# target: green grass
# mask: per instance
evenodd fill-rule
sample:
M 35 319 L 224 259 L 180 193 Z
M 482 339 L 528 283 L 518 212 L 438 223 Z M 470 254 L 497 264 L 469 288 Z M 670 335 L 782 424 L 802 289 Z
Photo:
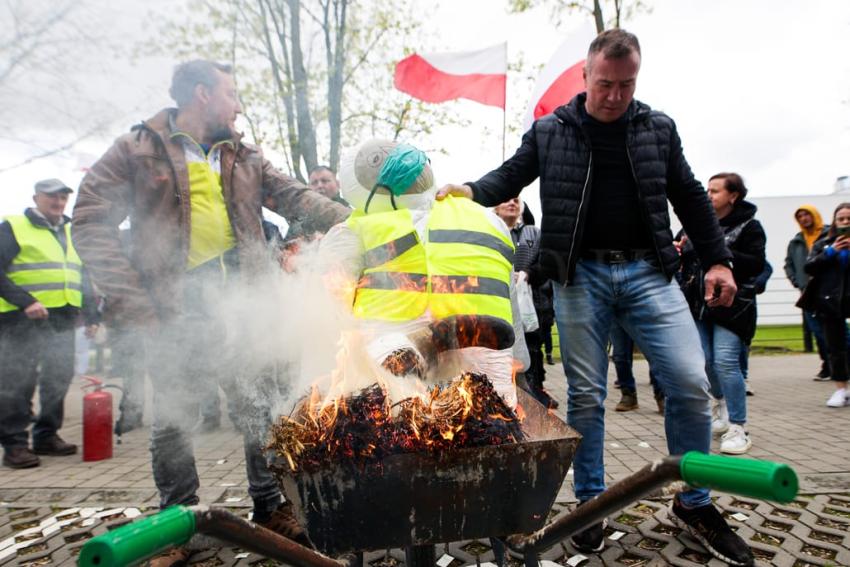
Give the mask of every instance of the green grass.
M 757 354 L 784 353 L 794 352 L 799 353 L 804 352 L 803 337 L 802 329 L 801 325 L 778 325 L 774 326 L 761 326 L 757 328 L 756 333 L 751 346 L 751 352 Z

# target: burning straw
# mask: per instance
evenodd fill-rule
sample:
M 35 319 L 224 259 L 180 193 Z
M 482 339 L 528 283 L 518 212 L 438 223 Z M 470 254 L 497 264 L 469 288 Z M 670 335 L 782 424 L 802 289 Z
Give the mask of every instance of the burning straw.
M 291 416 L 282 416 L 272 427 L 269 446 L 277 455 L 286 459 L 291 470 L 317 471 L 333 463 L 367 464 L 395 454 L 418 452 L 438 453 L 461 448 L 519 442 L 524 438 L 517 416 L 494 390 L 489 380 L 483 375 L 466 373 L 446 387 L 434 387 L 426 398 L 412 397 L 391 405 L 385 391 L 376 384 L 351 397 L 339 398 L 330 404 L 322 405 L 317 394 L 301 401 Z

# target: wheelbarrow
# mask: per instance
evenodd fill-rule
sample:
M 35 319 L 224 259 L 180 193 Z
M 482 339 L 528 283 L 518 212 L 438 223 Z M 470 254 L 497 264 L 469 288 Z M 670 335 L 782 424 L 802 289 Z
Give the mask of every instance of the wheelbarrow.
M 621 481 L 575 510 L 547 525 L 548 516 L 577 448 L 581 436 L 523 392 L 519 392 L 526 416 L 522 427 L 528 438 L 518 443 L 462 449 L 438 455 L 416 453 L 395 455 L 369 465 L 342 465 L 315 472 L 291 471 L 280 462 L 274 468 L 283 490 L 316 549 L 310 549 L 221 508 L 176 506 L 89 540 L 80 551 L 79 566 L 94 567 L 134 565 L 173 546 L 186 544 L 196 532 L 209 535 L 254 553 L 298 567 L 362 567 L 363 551 L 405 547 L 407 567 L 432 567 L 435 562 L 435 547 L 438 543 L 490 537 L 499 563 L 504 564 L 504 545 L 523 556 L 528 567 L 537 566 L 537 553 L 586 528 L 673 481 L 763 499 L 789 503 L 797 494 L 797 475 L 785 464 L 695 453 L 661 458 Z

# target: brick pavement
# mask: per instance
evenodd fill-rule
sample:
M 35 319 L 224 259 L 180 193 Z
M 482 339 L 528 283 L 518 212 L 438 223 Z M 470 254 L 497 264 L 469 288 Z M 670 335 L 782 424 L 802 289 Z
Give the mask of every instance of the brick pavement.
M 810 380 L 819 363 L 813 355 L 752 357 L 750 382 L 757 394 L 749 399 L 749 430 L 755 444 L 748 456 L 790 463 L 799 473 L 802 497 L 790 506 L 774 506 L 759 501 L 720 496 L 717 503 L 728 513 L 741 512 L 749 517 L 738 527 L 758 550 L 762 565 L 850 565 L 850 409 L 829 409 L 824 406 L 832 385 Z M 114 459 L 84 464 L 79 456 L 43 459 L 42 467 L 22 471 L 0 468 L 0 564 L 59 564 L 72 562 L 72 552 L 87 535 L 107 530 L 110 522 L 156 507 L 156 493 L 150 471 L 146 428 L 126 434 L 121 445 L 116 445 Z M 615 519 L 609 531 L 620 529 L 627 534 L 598 557 L 591 557 L 587 565 L 626 565 L 701 564 L 707 561 L 699 546 L 673 528 L 664 518 L 663 502 L 650 500 L 635 504 Z M 648 460 L 665 453 L 662 417 L 656 413 L 644 361 L 635 361 L 641 409 L 628 413 L 613 412 L 619 393 L 612 389 L 608 402 L 606 461 L 609 480 L 616 480 L 643 466 Z M 220 431 L 196 436 L 196 454 L 203 503 L 222 505 L 246 511 L 251 502 L 247 495 L 240 438 L 227 423 Z M 459 542 L 444 547 L 455 559 L 451 567 L 488 560 L 489 546 Z M 62 437 L 79 444 L 81 436 L 79 384 L 75 383 L 67 400 L 68 417 Z M 560 366 L 548 366 L 547 386 L 558 400 L 565 401 L 565 384 Z M 20 535 L 24 530 L 33 530 L 64 511 L 69 519 L 60 531 Z M 206 564 L 234 564 L 238 553 L 226 548 L 201 555 L 215 558 Z M 562 512 L 573 505 L 570 482 L 565 482 L 555 509 Z M 545 558 L 562 564 L 570 556 L 569 546 L 559 545 L 545 554 Z M 398 563 L 398 552 L 375 552 L 366 560 L 384 564 Z M 32 541 L 12 555 L 2 547 L 11 539 L 18 544 Z

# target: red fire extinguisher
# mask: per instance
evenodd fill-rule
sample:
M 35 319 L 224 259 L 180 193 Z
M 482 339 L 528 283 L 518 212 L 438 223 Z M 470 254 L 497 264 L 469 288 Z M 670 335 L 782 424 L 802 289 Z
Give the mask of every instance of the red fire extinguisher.
M 82 388 L 94 388 L 83 396 L 83 461 L 96 461 L 111 458 L 113 454 L 112 431 L 113 414 L 112 409 L 112 395 L 103 389 L 111 386 L 104 386 L 102 381 L 96 378 L 88 376 L 83 376 L 89 383 Z

